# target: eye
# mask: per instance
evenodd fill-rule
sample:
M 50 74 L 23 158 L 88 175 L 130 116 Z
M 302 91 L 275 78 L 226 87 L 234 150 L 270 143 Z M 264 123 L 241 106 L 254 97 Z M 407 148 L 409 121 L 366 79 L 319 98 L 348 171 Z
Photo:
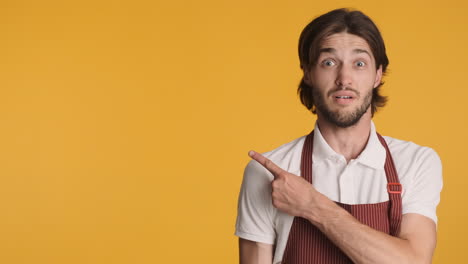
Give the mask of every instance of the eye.
M 366 63 L 362 61 L 358 61 L 357 63 L 356 61 L 356 66 L 360 67 L 364 67 L 366 64 Z
M 334 64 L 336 63 L 332 60 L 328 59 L 326 61 L 325 59 L 322 63 L 322 65 L 329 67 L 336 65 Z

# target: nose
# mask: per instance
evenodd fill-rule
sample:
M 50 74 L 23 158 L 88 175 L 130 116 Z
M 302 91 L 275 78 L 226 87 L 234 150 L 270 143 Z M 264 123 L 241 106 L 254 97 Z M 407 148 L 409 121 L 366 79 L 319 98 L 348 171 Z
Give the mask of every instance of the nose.
M 352 68 L 344 64 L 343 64 L 337 69 L 336 84 L 337 86 L 343 88 L 341 89 L 352 86 L 353 82 L 352 77 Z

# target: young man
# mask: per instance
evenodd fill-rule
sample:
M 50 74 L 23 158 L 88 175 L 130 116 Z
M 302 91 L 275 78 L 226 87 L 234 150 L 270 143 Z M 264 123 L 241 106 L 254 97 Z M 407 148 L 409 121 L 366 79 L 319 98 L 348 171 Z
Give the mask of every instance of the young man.
M 299 43 L 299 56 L 304 75 L 298 91 L 303 104 L 318 116 L 313 132 L 264 154 L 250 151 L 249 156 L 253 159 L 246 167 L 239 200 L 236 234 L 239 238 L 240 260 L 241 264 L 256 263 L 380 263 L 430 263 L 436 243 L 436 211 L 442 186 L 441 162 L 438 156 L 432 149 L 389 137 L 384 138 L 377 134 L 372 117 L 377 108 L 385 104 L 386 98 L 379 94 L 383 76 L 388 65 L 384 42 L 375 24 L 362 12 L 338 9 L 318 17 L 303 29 Z

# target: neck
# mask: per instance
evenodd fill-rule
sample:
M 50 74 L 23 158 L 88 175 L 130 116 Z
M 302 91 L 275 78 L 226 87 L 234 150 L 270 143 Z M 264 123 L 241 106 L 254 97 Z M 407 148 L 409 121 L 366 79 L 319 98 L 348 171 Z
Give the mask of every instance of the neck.
M 319 113 L 317 121 L 321 134 L 330 147 L 336 152 L 344 156 L 347 162 L 358 157 L 365 147 L 369 138 L 371 127 L 371 115 L 370 112 L 363 115 L 359 121 L 355 125 L 345 128 L 339 127 L 320 117 Z

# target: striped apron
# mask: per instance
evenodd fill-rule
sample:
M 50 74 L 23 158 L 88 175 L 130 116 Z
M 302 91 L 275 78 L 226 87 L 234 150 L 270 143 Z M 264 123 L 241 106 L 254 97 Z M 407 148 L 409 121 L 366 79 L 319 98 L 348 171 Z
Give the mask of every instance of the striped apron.
M 282 263 L 293 264 L 307 264 L 311 263 L 328 264 L 348 264 L 353 262 L 318 229 L 306 219 L 299 217 L 295 217 L 290 231 L 283 258 Z M 377 135 L 381 143 L 385 147 L 386 151 L 385 171 L 387 180 L 387 190 L 389 194 L 390 201 L 373 204 L 362 204 L 350 205 L 336 202 L 341 207 L 347 211 L 362 223 L 367 225 L 375 229 L 391 235 L 396 236 L 399 230 L 402 216 L 401 193 L 401 187 L 394 164 L 387 145 L 384 139 L 378 133 Z M 313 141 L 313 130 L 305 139 L 301 160 L 301 174 L 308 182 L 312 183 L 312 163 Z

